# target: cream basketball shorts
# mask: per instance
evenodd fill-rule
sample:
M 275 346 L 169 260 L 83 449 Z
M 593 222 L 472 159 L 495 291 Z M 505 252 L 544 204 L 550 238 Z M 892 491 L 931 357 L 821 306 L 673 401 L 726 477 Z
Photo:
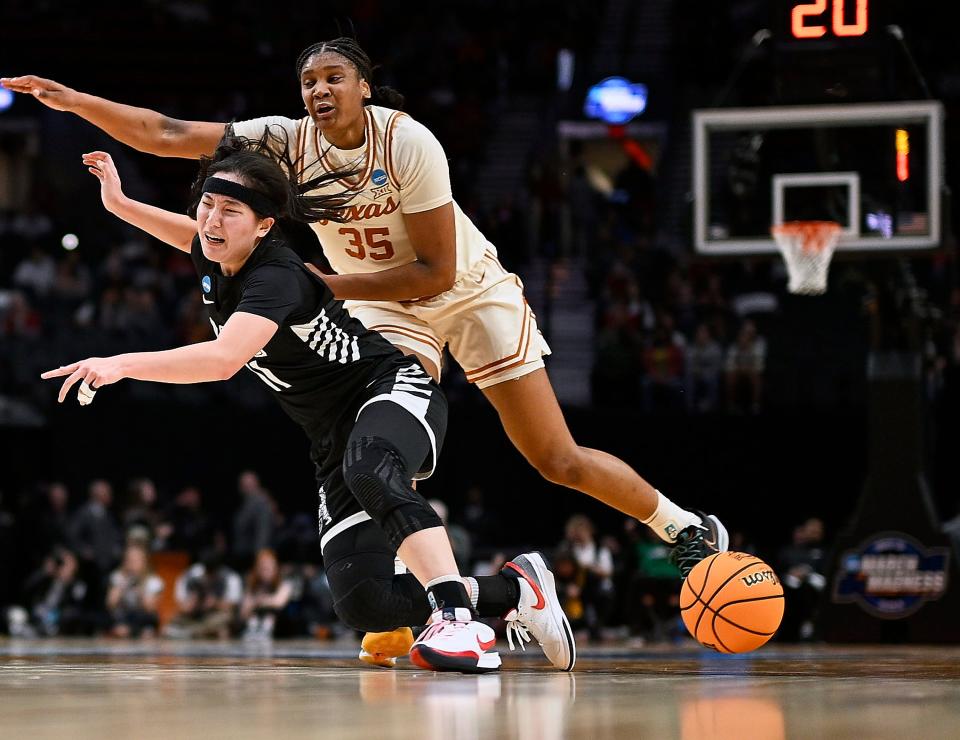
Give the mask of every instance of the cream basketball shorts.
M 434 362 L 436 368 L 442 368 L 443 348 L 448 345 L 451 354 L 464 370 L 467 380 L 482 388 L 521 377 L 545 366 L 542 358 L 551 352 L 537 325 L 535 316 L 524 298 L 522 282 L 518 276 L 505 270 L 493 252 L 487 251 L 468 273 L 461 276 L 450 290 L 433 297 L 407 302 L 367 301 L 346 301 L 345 306 L 351 315 L 401 349 L 411 350 Z

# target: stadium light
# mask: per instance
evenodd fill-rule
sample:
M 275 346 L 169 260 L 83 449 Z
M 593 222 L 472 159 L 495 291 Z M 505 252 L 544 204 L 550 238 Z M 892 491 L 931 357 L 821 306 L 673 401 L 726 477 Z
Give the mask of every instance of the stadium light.
M 608 77 L 590 88 L 587 93 L 583 111 L 587 117 L 601 120 L 609 124 L 621 125 L 630 121 L 645 110 L 648 98 L 648 87 L 640 83 L 633 83 L 622 77 Z

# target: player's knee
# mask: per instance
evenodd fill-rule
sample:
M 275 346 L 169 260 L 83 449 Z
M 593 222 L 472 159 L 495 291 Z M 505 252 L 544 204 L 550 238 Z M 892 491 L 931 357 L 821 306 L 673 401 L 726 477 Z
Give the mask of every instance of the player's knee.
M 442 522 L 423 497 L 411 486 L 411 477 L 396 449 L 385 440 L 374 437 L 365 437 L 351 442 L 344 457 L 343 472 L 345 482 L 362 507 L 383 530 L 394 548 L 398 548 L 407 537 L 420 530 L 442 526 Z
M 334 594 L 334 610 L 341 621 L 352 629 L 368 632 L 380 632 L 393 630 L 403 625 L 397 621 L 403 616 L 390 607 L 393 596 L 388 582 L 374 578 L 367 578 L 355 584 L 343 595 Z
M 413 490 L 410 484 L 411 478 L 398 451 L 385 440 L 375 437 L 363 437 L 349 443 L 343 462 L 343 476 L 348 487 L 367 512 L 376 520 L 387 510 L 396 504 L 398 500 L 415 500 L 409 494 Z
M 532 459 L 531 462 L 544 478 L 553 483 L 569 487 L 575 487 L 583 478 L 583 467 L 582 456 L 578 447 L 574 446 L 568 449 L 552 449 Z

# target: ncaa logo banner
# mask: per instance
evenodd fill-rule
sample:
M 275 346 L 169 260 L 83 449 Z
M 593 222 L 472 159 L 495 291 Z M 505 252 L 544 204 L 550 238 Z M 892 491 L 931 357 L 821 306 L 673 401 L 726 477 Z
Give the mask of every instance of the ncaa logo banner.
M 895 532 L 884 532 L 873 536 L 854 549 L 843 553 L 834 581 L 833 602 L 838 603 L 858 603 L 868 614 L 885 619 L 899 619 L 909 616 L 921 608 L 925 602 L 940 599 L 946 592 L 950 552 L 946 547 L 925 548 L 923 544 L 906 534 Z

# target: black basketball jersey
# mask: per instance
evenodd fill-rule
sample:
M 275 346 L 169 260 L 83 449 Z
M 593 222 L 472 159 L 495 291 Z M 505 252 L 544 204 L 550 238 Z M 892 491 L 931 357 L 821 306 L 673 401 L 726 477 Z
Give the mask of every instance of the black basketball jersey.
M 351 425 L 368 387 L 379 378 L 393 374 L 412 362 L 386 340 L 351 317 L 322 280 L 307 269 L 275 227 L 260 243 L 240 270 L 234 276 L 223 276 L 219 265 L 204 256 L 198 235 L 192 242 L 191 255 L 198 274 L 202 298 L 217 334 L 234 312 L 244 312 L 266 317 L 280 326 L 267 345 L 245 365 L 267 385 L 288 415 L 303 427 L 311 439 L 322 446 L 331 436 L 340 437 L 335 431 L 345 422 Z

